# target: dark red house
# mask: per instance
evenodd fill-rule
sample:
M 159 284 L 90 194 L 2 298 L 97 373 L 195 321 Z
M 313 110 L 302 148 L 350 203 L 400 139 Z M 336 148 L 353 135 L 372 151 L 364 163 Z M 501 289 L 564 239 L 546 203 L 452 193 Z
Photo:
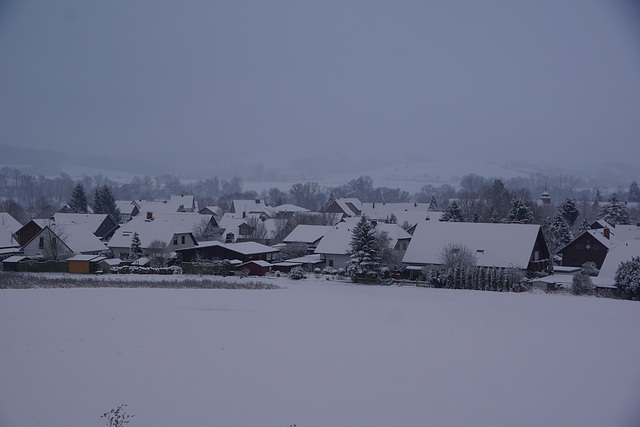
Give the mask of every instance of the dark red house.
M 617 244 L 609 228 L 594 230 L 588 230 L 584 232 L 557 252 L 562 255 L 562 265 L 570 267 L 581 267 L 584 263 L 593 262 L 600 269 L 604 261 L 609 250 Z

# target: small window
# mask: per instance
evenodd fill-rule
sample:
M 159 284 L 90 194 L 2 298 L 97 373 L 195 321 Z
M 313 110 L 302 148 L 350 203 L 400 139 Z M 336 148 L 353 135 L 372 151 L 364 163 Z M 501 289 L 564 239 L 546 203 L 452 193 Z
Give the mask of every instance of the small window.
M 602 245 L 597 243 L 596 242 L 593 246 L 593 250 L 595 251 L 599 251 L 602 250 Z
M 178 242 L 178 240 L 176 236 L 173 241 L 173 245 L 176 246 L 177 246 Z
M 39 240 L 39 249 L 44 249 L 44 239 L 45 241 L 44 237 L 40 237 Z
M 183 244 L 184 246 L 185 242 L 185 236 L 181 236 L 181 244 Z
M 585 246 L 583 243 L 576 243 L 576 250 L 584 250 Z
M 329 262 L 328 263 L 330 267 L 333 267 L 334 263 L 335 262 L 331 259 L 327 261 Z

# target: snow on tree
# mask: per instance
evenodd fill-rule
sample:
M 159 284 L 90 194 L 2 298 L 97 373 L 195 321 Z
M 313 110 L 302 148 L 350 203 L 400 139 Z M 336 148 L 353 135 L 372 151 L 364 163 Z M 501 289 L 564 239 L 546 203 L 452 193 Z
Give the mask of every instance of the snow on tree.
M 465 245 L 461 244 L 451 243 L 442 248 L 439 255 L 439 260 L 443 268 L 447 271 L 458 268 L 469 269 L 475 267 L 477 259 L 474 253 Z
M 571 290 L 574 295 L 592 295 L 595 289 L 591 278 L 587 273 L 582 272 L 573 276 L 572 284 L 572 288 Z
M 560 249 L 567 244 L 572 241 L 574 237 L 563 216 L 558 212 L 548 226 L 547 240 L 551 253 L 555 254 Z
M 588 230 L 591 228 L 590 225 L 590 224 L 586 217 L 584 217 L 582 222 L 578 230 L 580 234 L 581 233 L 584 233 L 583 232 Z
M 631 202 L 640 202 L 640 188 L 637 182 L 637 181 L 634 180 L 631 184 L 629 190 L 628 197 L 628 201 Z
M 130 248 L 130 258 L 135 260 L 138 259 L 143 256 L 143 250 L 141 246 L 141 242 L 139 236 L 137 232 L 134 232 Z
M 571 199 L 567 198 L 565 202 L 561 204 L 558 208 L 558 210 L 561 214 L 565 220 L 569 227 L 573 227 L 580 213 L 580 212 L 577 206 L 577 202 L 575 199 Z
M 613 226 L 620 224 L 629 224 L 629 215 L 627 211 L 625 206 L 620 202 L 616 193 L 614 192 L 602 209 L 602 213 L 603 219 Z
M 351 249 L 349 253 L 351 259 L 347 264 L 347 272 L 353 281 L 368 280 L 378 280 L 381 269 L 381 256 L 378 237 L 376 231 L 371 223 L 363 216 L 354 228 L 352 234 L 350 245 Z
M 615 282 L 616 286 L 627 299 L 640 300 L 640 257 L 637 256 L 628 261 L 621 262 L 615 274 Z
M 456 201 L 454 199 L 449 205 L 442 215 L 441 218 L 442 221 L 453 222 L 464 222 L 462 211 Z
M 79 184 L 74 187 L 72 192 L 71 197 L 68 203 L 70 210 L 75 213 L 88 213 L 88 204 L 86 194 L 82 185 L 83 184 Z
M 432 195 L 431 198 L 430 205 L 429 203 L 428 211 L 437 211 L 439 210 L 437 201 L 434 195 Z
M 108 214 L 116 223 L 120 222 L 120 211 L 116 204 L 116 199 L 110 187 L 106 185 L 96 188 L 94 195 L 94 202 L 93 207 L 94 213 L 103 214 Z
M 534 219 L 533 212 L 531 208 L 525 204 L 523 200 L 519 198 L 517 198 L 512 201 L 512 206 L 510 212 L 509 210 L 508 218 L 510 222 L 519 222 L 527 224 L 532 223 Z

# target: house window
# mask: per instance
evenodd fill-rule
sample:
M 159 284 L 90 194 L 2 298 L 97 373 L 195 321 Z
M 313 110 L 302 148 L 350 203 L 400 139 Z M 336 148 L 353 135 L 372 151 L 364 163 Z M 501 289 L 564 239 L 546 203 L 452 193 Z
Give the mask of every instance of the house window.
M 185 242 L 185 236 L 181 236 L 181 244 L 183 244 L 184 246 Z
M 585 247 L 583 243 L 576 243 L 576 250 L 584 250 Z
M 39 240 L 39 249 L 44 249 L 44 239 L 45 241 L 44 237 L 40 237 Z
M 598 251 L 602 250 L 602 245 L 601 245 L 597 243 L 593 245 L 593 249 L 594 251 Z
M 174 237 L 173 244 L 175 246 L 177 246 L 178 242 L 178 241 L 177 237 Z
M 333 267 L 334 263 L 334 260 L 330 259 L 329 261 L 328 259 L 328 263 L 330 267 Z

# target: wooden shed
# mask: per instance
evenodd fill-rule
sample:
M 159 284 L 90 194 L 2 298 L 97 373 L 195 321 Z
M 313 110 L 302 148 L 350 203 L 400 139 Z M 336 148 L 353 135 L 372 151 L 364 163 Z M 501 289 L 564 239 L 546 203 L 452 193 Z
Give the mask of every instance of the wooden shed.
M 68 265 L 68 269 L 69 273 L 74 273 L 85 274 L 94 273 L 100 269 L 99 263 L 106 258 L 102 256 L 92 255 L 76 255 L 72 257 L 67 259 Z
M 272 264 L 262 260 L 254 260 L 256 261 L 251 261 L 241 264 L 236 268 L 239 270 L 246 269 L 249 271 L 249 275 L 254 276 L 263 276 L 270 271 Z

